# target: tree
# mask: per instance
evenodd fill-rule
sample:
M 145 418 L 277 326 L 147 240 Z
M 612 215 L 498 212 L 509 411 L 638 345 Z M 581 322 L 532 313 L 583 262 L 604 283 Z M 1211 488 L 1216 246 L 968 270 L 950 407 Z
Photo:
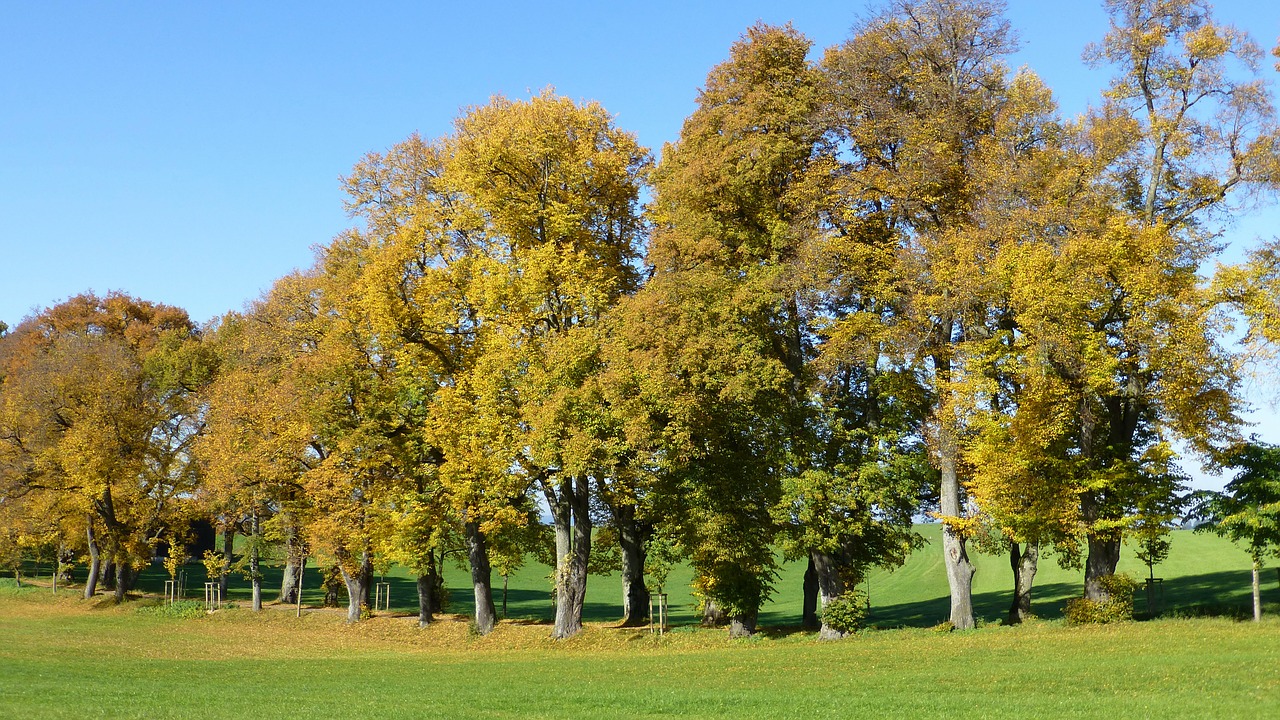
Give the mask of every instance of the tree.
M 1085 303 L 1074 315 L 1086 326 L 1079 384 L 1084 390 L 1076 441 L 1088 467 L 1082 475 L 1081 512 L 1086 532 L 1085 597 L 1104 601 L 1108 595 L 1098 579 L 1114 573 L 1123 531 L 1139 500 L 1148 496 L 1148 480 L 1161 474 L 1140 474 L 1143 456 L 1168 455 L 1160 446 L 1172 436 L 1181 437 L 1200 454 L 1213 457 L 1219 445 L 1234 439 L 1239 401 L 1232 359 L 1217 341 L 1228 324 L 1216 299 L 1200 281 L 1198 269 L 1216 253 L 1215 239 L 1236 206 L 1231 198 L 1273 187 L 1277 168 L 1277 129 L 1269 94 L 1255 74 L 1261 51 L 1243 31 L 1214 22 L 1207 4 L 1186 0 L 1110 0 L 1111 30 L 1086 55 L 1097 64 L 1110 63 L 1118 69 L 1101 110 L 1090 117 L 1090 133 L 1110 156 L 1103 181 L 1111 194 L 1111 216 L 1076 241 L 1075 256 L 1086 268 L 1077 276 Z
M 5 496 L 40 496 L 42 506 L 58 508 L 57 515 L 85 532 L 91 561 L 85 596 L 94 594 L 103 549 L 115 569 L 115 600 L 122 601 L 138 570 L 151 560 L 153 546 L 162 536 L 175 534 L 173 525 L 181 521 L 180 505 L 194 487 L 198 475 L 189 453 L 202 416 L 196 392 L 212 375 L 214 362 L 201 346 L 199 333 L 182 310 L 114 293 L 102 298 L 82 294 L 25 320 L 8 338 L 0 406 L 0 436 L 17 472 L 5 473 Z
M 1253 618 L 1257 622 L 1261 617 L 1260 583 L 1259 574 L 1265 558 L 1280 556 L 1280 448 L 1254 442 L 1235 447 L 1223 464 L 1239 471 L 1220 493 L 1200 493 L 1194 515 L 1206 521 L 1196 529 L 1210 530 L 1235 542 L 1244 545 L 1252 561 Z
M 816 75 L 806 58 L 811 43 L 792 28 L 756 25 L 731 47 L 729 59 L 712 70 L 677 143 L 667 146 L 655 174 L 654 235 L 647 259 L 654 275 L 628 312 L 649 322 L 626 330 L 636 374 L 653 394 L 648 400 L 656 441 L 650 453 L 658 462 L 672 530 L 678 533 L 696 571 L 696 591 L 729 614 L 731 636 L 751 634 L 760 603 L 770 595 L 775 566 L 772 544 L 776 526 L 770 514 L 780 498 L 782 477 L 791 471 L 786 458 L 787 436 L 804 431 L 805 363 L 812 352 L 791 263 L 813 223 L 798 191 L 818 138 L 811 120 L 816 102 Z
M 940 517 L 944 520 L 943 549 L 952 599 L 951 624 L 960 629 L 974 627 L 971 591 L 974 568 L 966 545 L 973 509 L 965 504 L 960 453 L 965 429 L 963 393 L 976 343 L 990 334 L 999 295 L 990 273 L 993 250 L 1003 239 L 986 226 L 983 205 L 999 162 L 1010 155 L 1001 144 L 1002 112 L 1021 109 L 1009 100 L 1009 80 L 1002 58 L 1014 49 L 1012 34 L 997 2 L 929 0 L 921 2 L 898 2 L 858 26 L 852 39 L 829 52 L 822 63 L 831 88 L 828 113 L 842 163 L 834 190 L 843 198 L 842 224 L 863 234 L 882 233 L 893 245 L 897 338 L 902 355 L 921 359 L 935 407 L 930 416 L 930 442 L 940 473 Z

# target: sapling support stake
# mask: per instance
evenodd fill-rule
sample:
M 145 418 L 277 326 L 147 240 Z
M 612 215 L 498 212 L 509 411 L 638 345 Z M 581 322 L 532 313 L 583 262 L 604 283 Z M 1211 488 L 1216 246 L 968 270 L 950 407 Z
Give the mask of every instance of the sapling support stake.
M 375 585 L 375 598 L 374 611 L 385 610 L 389 611 L 390 601 L 390 583 L 386 582 L 380 582 Z
M 302 599 L 303 583 L 307 558 L 304 554 L 301 559 L 297 580 L 296 613 L 296 617 L 301 618 Z

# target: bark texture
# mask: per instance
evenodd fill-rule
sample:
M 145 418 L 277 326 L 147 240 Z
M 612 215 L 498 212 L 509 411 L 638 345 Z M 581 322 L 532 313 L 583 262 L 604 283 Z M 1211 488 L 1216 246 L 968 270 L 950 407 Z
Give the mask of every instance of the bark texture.
M 285 551 L 286 555 L 279 598 L 279 603 L 294 604 L 298 601 L 297 594 L 300 584 L 303 562 L 301 545 L 298 535 L 297 529 L 290 524 L 285 530 Z
M 348 600 L 347 623 L 353 623 L 359 622 L 364 611 L 371 607 L 370 599 L 372 572 L 371 558 L 366 550 L 361 555 L 359 563 L 354 570 L 349 572 L 346 566 L 340 566 L 342 575 L 348 594 Z
M 1103 577 L 1114 574 L 1119 561 L 1121 546 L 1121 538 L 1118 532 L 1106 532 L 1102 533 L 1090 531 L 1087 536 L 1087 553 L 1085 564 L 1084 598 L 1097 602 L 1109 601 L 1110 596 L 1100 581 Z M 1100 519 L 1099 503 L 1092 493 L 1085 493 L 1082 497 L 1082 516 L 1088 526 Z
M 942 542 L 951 600 L 950 621 L 953 628 L 961 630 L 972 629 L 975 625 L 972 602 L 972 584 L 975 568 L 967 555 L 966 540 L 949 525 L 943 525 Z M 962 518 L 961 490 L 957 472 L 958 448 L 952 432 L 944 420 L 940 435 L 939 455 L 941 474 L 940 511 L 943 516 Z
M 492 598 L 491 579 L 492 572 L 487 553 L 487 544 L 477 522 L 468 522 L 464 524 L 475 604 L 475 620 L 477 631 L 483 636 L 491 632 L 496 622 L 496 616 Z
M 645 554 L 643 532 L 635 517 L 635 505 L 625 505 L 614 510 L 615 524 L 619 533 L 619 542 L 621 553 L 621 572 L 623 588 L 623 610 L 622 627 L 641 627 L 648 623 L 650 596 L 644 577 Z
M 571 637 L 581 631 L 590 551 L 592 522 L 589 516 L 589 501 L 588 482 L 587 478 L 567 476 L 559 477 L 557 492 L 548 492 L 548 501 L 554 501 L 551 507 L 556 539 L 555 614 L 553 637 L 560 639 Z
M 830 602 L 845 592 L 846 586 L 836 558 L 821 552 L 811 552 L 810 559 L 815 575 L 821 607 L 825 608 Z M 847 633 L 830 626 L 824 620 L 821 624 L 819 635 L 820 639 L 838 639 L 846 636 Z
M 757 618 L 756 613 L 744 613 L 735 615 L 730 618 L 729 629 L 730 638 L 746 638 L 752 636 L 756 628 Z
M 1031 600 L 1033 583 L 1038 564 L 1039 548 L 1038 543 L 1028 543 L 1024 546 L 1010 540 L 1010 563 L 1014 578 L 1014 597 L 1008 613 L 1007 624 L 1018 624 L 1031 617 Z
M 723 610 L 712 599 L 708 599 L 704 601 L 703 612 L 703 617 L 701 623 L 703 627 L 721 627 L 725 625 L 728 620 Z

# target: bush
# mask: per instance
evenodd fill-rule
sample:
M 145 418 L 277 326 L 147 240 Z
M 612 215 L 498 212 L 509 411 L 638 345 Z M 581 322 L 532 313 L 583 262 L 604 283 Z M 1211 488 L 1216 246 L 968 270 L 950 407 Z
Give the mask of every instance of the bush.
M 1126 575 L 1108 575 L 1099 578 L 1099 582 L 1110 598 L 1105 601 L 1095 601 L 1084 598 L 1074 598 L 1068 601 L 1064 612 L 1067 622 L 1072 625 L 1089 624 L 1102 624 L 1132 620 L 1133 616 L 1133 595 L 1138 585 L 1134 579 Z
M 206 616 L 204 603 L 192 600 L 182 600 L 173 603 L 165 604 L 146 605 L 136 608 L 137 613 L 151 616 L 178 619 L 194 619 Z
M 830 627 L 843 633 L 852 633 L 864 627 L 867 611 L 865 594 L 857 590 L 850 590 L 830 600 L 821 611 L 822 621 Z

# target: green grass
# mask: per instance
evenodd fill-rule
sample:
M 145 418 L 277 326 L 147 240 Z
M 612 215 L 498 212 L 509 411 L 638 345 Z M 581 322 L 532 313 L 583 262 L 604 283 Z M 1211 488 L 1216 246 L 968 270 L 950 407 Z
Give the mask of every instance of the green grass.
M 1172 533 L 1173 546 L 1168 561 L 1156 567 L 1156 575 L 1164 579 L 1158 610 L 1165 612 L 1237 615 L 1247 613 L 1250 605 L 1250 562 L 1246 552 L 1216 536 L 1179 530 Z M 870 623 L 877 627 L 930 627 L 946 620 L 949 612 L 948 589 L 941 557 L 939 524 L 917 526 L 929 543 L 915 552 L 904 566 L 894 571 L 875 570 L 863 588 L 869 591 L 871 603 Z M 509 579 L 508 618 L 549 623 L 553 614 L 548 567 L 530 562 Z M 974 582 L 975 613 L 985 622 L 996 623 L 1004 617 L 1010 602 L 1012 577 L 1006 557 L 973 555 L 977 570 Z M 1066 600 L 1081 593 L 1082 571 L 1061 569 L 1053 557 L 1042 558 L 1033 593 L 1035 613 L 1044 618 L 1059 618 Z M 760 623 L 766 626 L 795 626 L 801 622 L 803 563 L 784 563 L 772 599 L 762 608 Z M 593 622 L 616 621 L 621 615 L 621 580 L 617 574 L 589 578 L 584 618 Z M 691 575 L 687 567 L 675 568 L 668 583 L 673 624 L 697 623 L 694 600 L 688 589 Z M 467 570 L 450 563 L 445 572 L 452 613 L 471 614 L 473 603 Z M 398 567 L 384 578 L 391 585 L 392 611 L 416 614 L 417 600 L 414 578 Z M 321 605 L 320 571 L 310 565 L 305 579 L 304 604 Z M 139 590 L 159 594 L 168 575 L 158 566 L 149 567 L 140 579 Z M 1274 568 L 1264 573 L 1263 601 L 1270 607 L 1280 604 L 1280 588 Z M 194 561 L 187 566 L 187 596 L 202 597 L 204 569 Z M 250 586 L 240 575 L 233 575 L 228 601 L 239 603 L 250 602 Z M 1148 571 L 1126 546 L 1118 569 L 1144 579 Z M 270 602 L 278 592 L 281 569 L 268 566 L 264 583 L 264 598 Z M 502 577 L 494 575 L 495 602 L 500 608 Z M 1140 592 L 1135 605 L 1141 615 L 1146 611 L 1145 593 Z M 50 567 L 42 568 L 46 583 Z
M 949 634 L 919 629 L 868 631 L 841 642 L 823 643 L 804 633 L 772 633 L 751 641 L 729 641 L 723 631 L 685 630 L 660 636 L 593 625 L 572 641 L 551 642 L 544 626 L 504 623 L 487 638 L 470 636 L 463 621 L 446 621 L 419 631 L 408 618 L 380 617 L 353 627 L 342 625 L 340 614 L 225 611 L 191 620 L 172 619 L 46 593 L 0 592 L 0 717 L 46 718 L 437 717 L 748 717 L 752 718 L 901 717 L 1010 718 L 1273 717 L 1280 704 L 1280 620 L 1248 624 L 1220 618 L 1148 621 L 1072 629 L 1054 621 Z

